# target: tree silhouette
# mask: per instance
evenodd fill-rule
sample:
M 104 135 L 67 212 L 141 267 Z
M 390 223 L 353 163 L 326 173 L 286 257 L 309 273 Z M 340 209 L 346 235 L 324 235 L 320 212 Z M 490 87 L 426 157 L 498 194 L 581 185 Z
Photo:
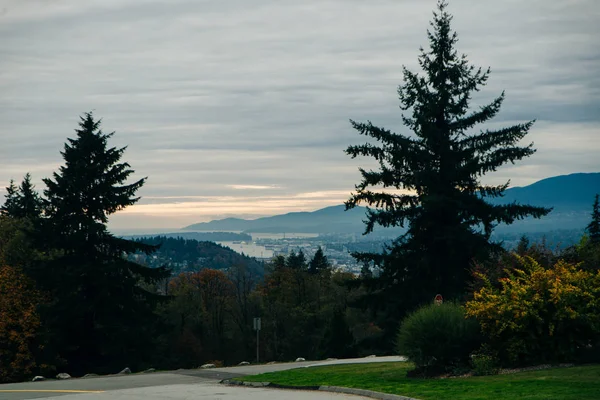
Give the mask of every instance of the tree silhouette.
M 428 35 L 430 50 L 422 49 L 418 59 L 422 74 L 403 68 L 404 82 L 398 90 L 402 110 L 411 114 L 402 116 L 403 124 L 413 135 L 398 134 L 372 124 L 350 121 L 359 134 L 369 137 L 367 143 L 348 147 L 346 153 L 352 157 L 365 156 L 377 160 L 378 168 L 374 170 L 359 169 L 363 178 L 346 204 L 346 210 L 364 203 L 368 206 L 365 234 L 372 232 L 375 226 L 392 227 L 408 225 L 408 231 L 387 246 L 383 254 L 361 253 L 354 255 L 361 262 L 373 263 L 381 268 L 379 284 L 385 287 L 383 303 L 402 301 L 404 310 L 431 299 L 439 292 L 448 299 L 463 295 L 469 278 L 468 269 L 473 259 L 481 260 L 500 247 L 489 240 L 495 226 L 500 223 L 510 224 L 528 216 L 540 218 L 551 210 L 522 204 L 492 204 L 486 199 L 501 197 L 509 183 L 497 186 L 481 184 L 480 177 L 507 163 L 514 163 L 535 153 L 533 145 L 519 146 L 519 142 L 526 136 L 534 121 L 494 130 L 473 131 L 476 126 L 497 116 L 505 97 L 503 93 L 488 104 L 470 112 L 472 94 L 486 84 L 490 71 L 470 66 L 465 55 L 459 55 L 456 49 L 457 34 L 451 30 L 451 16 L 447 11 L 447 2 L 439 1 Z

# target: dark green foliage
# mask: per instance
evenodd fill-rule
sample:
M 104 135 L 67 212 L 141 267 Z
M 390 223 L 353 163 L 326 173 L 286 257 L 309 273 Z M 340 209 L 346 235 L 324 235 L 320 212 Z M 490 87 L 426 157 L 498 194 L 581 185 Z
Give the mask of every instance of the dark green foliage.
M 68 363 L 70 372 L 77 374 L 87 372 L 114 372 L 126 363 L 132 368 L 141 366 L 151 353 L 154 318 L 153 309 L 160 297 L 144 289 L 141 283 L 152 284 L 168 276 L 170 272 L 163 268 L 151 269 L 125 259 L 122 255 L 142 251 L 148 253 L 154 251 L 155 247 L 115 237 L 107 229 L 108 216 L 136 202 L 135 192 L 144 184 L 144 179 L 128 184 L 123 184 L 133 172 L 128 164 L 120 161 L 125 149 L 108 148 L 108 141 L 114 133 L 104 134 L 100 129 L 100 121 L 95 121 L 91 113 L 86 113 L 81 119 L 76 138 L 68 140 L 62 153 L 65 163 L 50 179 L 44 179 L 46 186 L 46 233 L 49 246 L 59 252 L 60 256 L 34 271 L 34 276 L 42 288 L 52 294 L 54 300 L 46 311 L 45 325 L 51 327 L 54 335 L 52 340 Z
M 403 320 L 397 336 L 397 353 L 407 356 L 415 364 L 418 369 L 423 369 L 431 368 L 436 370 L 468 365 L 470 355 L 481 343 L 479 324 L 473 319 L 466 319 L 464 309 L 455 303 L 445 303 L 441 305 L 430 304 L 422 307 L 410 314 Z
M 197 271 L 204 268 L 220 270 L 227 269 L 234 265 L 244 265 L 254 274 L 261 277 L 264 273 L 264 263 L 260 262 L 255 259 L 248 256 L 239 254 L 232 250 L 216 243 L 205 241 L 198 241 L 193 239 L 175 238 L 160 236 L 153 237 L 144 237 L 136 238 L 134 242 L 154 246 L 160 246 L 158 250 L 151 255 L 146 255 L 142 253 L 137 253 L 128 257 L 132 260 L 135 259 L 148 265 L 153 267 L 165 265 L 170 265 L 174 273 L 189 271 Z
M 473 374 L 476 376 L 480 376 L 495 375 L 499 373 L 500 369 L 500 362 L 496 351 L 494 351 L 488 344 L 483 344 L 477 351 L 472 354 L 471 359 L 471 363 L 473 370 Z
M 528 238 L 524 235 L 520 237 L 520 239 L 516 249 L 516 253 L 520 255 L 525 255 L 529 248 L 530 244 L 530 242 Z
M 591 216 L 593 218 L 587 227 L 586 230 L 589 236 L 590 243 L 595 245 L 600 243 L 600 213 L 599 194 L 596 194 Z
M 17 213 L 18 191 L 18 187 L 15 185 L 14 180 L 11 179 L 8 187 L 6 187 L 5 201 L 0 209 L 0 214 L 8 216 L 15 216 Z
M 263 329 L 261 337 L 265 344 L 263 358 L 283 361 L 303 357 L 307 359 L 315 359 L 320 356 L 331 357 L 331 352 L 352 354 L 353 337 L 348 336 L 349 330 L 345 315 L 350 290 L 346 282 L 355 278 L 351 274 L 331 271 L 327 268 L 311 274 L 305 266 L 300 268 L 297 262 L 298 254 L 290 253 L 287 258 L 280 256 L 275 257 L 267 268 L 268 273 L 264 276 L 264 281 L 258 285 L 256 292 L 261 302 L 261 314 L 263 318 Z M 337 348 L 329 348 L 335 340 Z
M 331 266 L 320 245 L 315 254 L 309 263 L 309 267 L 308 269 L 309 273 L 314 274 L 327 269 L 331 267 Z
M 481 184 L 480 177 L 507 163 L 514 163 L 535 153 L 532 145 L 518 146 L 533 125 L 533 121 L 495 130 L 474 131 L 476 126 L 497 116 L 504 99 L 504 92 L 487 105 L 470 112 L 471 96 L 488 81 L 489 72 L 469 65 L 466 57 L 456 51 L 457 35 L 450 30 L 451 17 L 446 10 L 447 2 L 440 1 L 428 34 L 430 50 L 422 50 L 418 59 L 423 75 L 403 68 L 404 82 L 398 90 L 402 110 L 412 113 L 402 117 L 404 125 L 413 135 L 398 134 L 372 124 L 351 121 L 353 127 L 370 141 L 362 145 L 349 146 L 346 151 L 352 158 L 363 156 L 375 159 L 379 165 L 376 170 L 360 169 L 362 180 L 356 187 L 356 192 L 346 203 L 347 210 L 364 203 L 368 205 L 365 234 L 372 232 L 376 225 L 387 227 L 408 226 L 408 231 L 386 248 L 384 254 L 360 253 L 354 256 L 360 261 L 371 261 L 381 267 L 379 286 L 374 288 L 383 298 L 377 302 L 395 317 L 440 293 L 446 298 L 459 298 L 465 294 L 469 277 L 468 270 L 473 261 L 485 259 L 491 252 L 500 251 L 500 247 L 489 240 L 495 226 L 500 223 L 509 224 L 529 216 L 538 218 L 548 214 L 549 209 L 519 204 L 494 204 L 490 201 L 501 196 L 509 184 L 493 186 Z
M 335 357 L 336 358 L 351 358 L 356 356 L 354 345 L 354 338 L 351 332 L 344 314 L 342 310 L 336 310 L 333 314 L 328 327 L 327 327 L 323 341 L 321 344 L 321 358 Z
M 11 179 L 10 185 L 6 188 L 5 202 L 0 209 L 0 213 L 15 218 L 29 218 L 33 220 L 40 217 L 42 208 L 42 201 L 34 186 L 31 182 L 31 176 L 28 172 L 18 188 Z
M 297 254 L 296 252 L 292 250 L 289 255 L 286 261 L 286 266 L 289 268 L 302 270 L 307 268 L 306 259 L 304 252 L 300 249 Z

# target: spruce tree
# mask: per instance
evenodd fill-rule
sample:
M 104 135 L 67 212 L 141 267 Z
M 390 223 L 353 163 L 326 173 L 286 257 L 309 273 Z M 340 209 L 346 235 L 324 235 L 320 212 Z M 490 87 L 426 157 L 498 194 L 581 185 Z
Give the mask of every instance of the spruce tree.
M 586 228 L 586 230 L 589 236 L 589 240 L 591 244 L 600 244 L 600 213 L 599 194 L 596 194 L 595 199 L 593 206 L 591 215 L 592 219 Z
M 3 204 L 0 208 L 0 214 L 5 216 L 14 217 L 18 214 L 18 188 L 15 184 L 14 180 L 11 179 L 8 187 L 4 188 L 6 189 L 5 200 Z
M 5 202 L 1 209 L 1 212 L 6 215 L 15 218 L 26 218 L 35 219 L 40 217 L 42 208 L 42 200 L 39 195 L 35 190 L 35 188 L 31 181 L 31 175 L 27 172 L 18 188 L 12 179 L 9 186 L 6 189 Z
M 372 232 L 376 224 L 385 227 L 407 226 L 407 232 L 388 245 L 382 254 L 366 253 L 354 254 L 359 261 L 373 263 L 380 268 L 378 283 L 381 296 L 378 304 L 388 307 L 388 320 L 397 321 L 399 316 L 419 304 L 430 302 L 438 292 L 446 298 L 457 298 L 465 293 L 472 261 L 482 259 L 501 246 L 490 242 L 490 236 L 497 223 L 511 224 L 516 220 L 531 216 L 538 218 L 548 214 L 549 209 L 519 204 L 496 204 L 486 200 L 502 196 L 509 183 L 498 185 L 485 185 L 480 182 L 480 177 L 507 163 L 514 163 L 535 153 L 532 143 L 521 147 L 518 143 L 526 136 L 535 121 L 527 122 L 500 129 L 473 131 L 476 126 L 493 118 L 498 114 L 505 97 L 503 93 L 488 104 L 470 112 L 472 94 L 486 84 L 490 71 L 470 65 L 465 55 L 459 55 L 456 49 L 457 34 L 451 30 L 451 16 L 447 11 L 447 2 L 440 0 L 427 34 L 431 49 L 421 51 L 418 61 L 423 73 L 415 73 L 403 67 L 404 82 L 398 90 L 402 110 L 411 114 L 402 116 L 403 124 L 413 134 L 400 134 L 372 124 L 351 121 L 353 128 L 369 139 L 366 144 L 347 147 L 346 153 L 352 157 L 365 156 L 377 160 L 378 168 L 374 170 L 359 169 L 363 178 L 346 204 L 346 210 L 361 204 L 368 205 L 365 234 Z
M 27 173 L 19 187 L 19 199 L 18 203 L 19 207 L 20 217 L 35 219 L 40 217 L 42 208 L 42 201 L 34 186 L 31 182 L 31 175 Z
M 47 200 L 46 208 L 48 235 L 52 247 L 63 255 L 47 266 L 46 284 L 56 300 L 52 311 L 53 319 L 49 322 L 62 342 L 58 346 L 73 372 L 114 372 L 116 368 L 123 368 L 124 362 L 131 367 L 137 365 L 149 355 L 152 340 L 153 306 L 160 297 L 143 289 L 141 283 L 154 283 L 168 276 L 170 272 L 163 268 L 152 269 L 127 260 L 125 255 L 137 252 L 152 253 L 157 247 L 115 237 L 108 230 L 106 225 L 110 215 L 138 201 L 134 194 L 145 183 L 145 178 L 129 184 L 124 184 L 133 171 L 128 163 L 120 161 L 126 148 L 108 147 L 108 141 L 114 133 L 104 134 L 100 128 L 101 120 L 95 120 L 92 113 L 86 113 L 81 119 L 74 139 L 69 138 L 61 153 L 65 162 L 50 179 L 43 179 L 47 187 L 44 193 Z
M 306 269 L 306 258 L 304 253 L 302 249 L 300 249 L 297 254 L 293 249 L 290 253 L 286 261 L 286 267 L 297 270 L 302 270 Z
M 308 273 L 315 274 L 330 267 L 330 264 L 321 247 L 319 246 L 315 254 L 309 263 Z

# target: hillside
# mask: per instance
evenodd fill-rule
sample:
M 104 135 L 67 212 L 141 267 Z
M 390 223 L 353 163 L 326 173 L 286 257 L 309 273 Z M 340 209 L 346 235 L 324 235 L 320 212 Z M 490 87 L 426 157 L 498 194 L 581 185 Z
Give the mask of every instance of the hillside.
M 251 271 L 259 276 L 264 275 L 264 265 L 255 259 L 238 253 L 227 247 L 222 246 L 213 242 L 179 238 L 171 238 L 163 236 L 137 238 L 135 241 L 153 245 L 161 245 L 158 251 L 148 256 L 143 254 L 139 254 L 131 255 L 137 262 L 141 262 L 149 266 L 154 267 L 165 265 L 172 269 L 175 274 L 188 271 L 197 271 L 201 269 L 207 268 L 220 270 L 229 268 L 233 265 L 244 265 Z
M 587 224 L 594 195 L 600 191 L 600 173 L 577 173 L 544 179 L 528 186 L 511 188 L 506 191 L 504 197 L 493 201 L 497 204 L 514 202 L 555 208 L 551 214 L 541 220 L 529 219 L 518 222 L 510 226 L 499 226 L 499 232 L 516 232 L 543 231 L 559 229 L 581 229 Z M 296 212 L 250 220 L 231 218 L 190 225 L 182 229 L 189 231 L 239 231 L 251 233 L 337 233 L 362 232 L 364 228 L 365 209 L 361 206 L 345 212 L 343 205 L 337 205 L 310 212 Z

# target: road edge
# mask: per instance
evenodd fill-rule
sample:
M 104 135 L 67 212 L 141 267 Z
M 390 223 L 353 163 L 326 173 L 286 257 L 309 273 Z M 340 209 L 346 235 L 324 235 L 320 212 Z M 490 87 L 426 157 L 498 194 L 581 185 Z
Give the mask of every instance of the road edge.
M 275 384 L 271 382 L 259 382 L 237 381 L 227 379 L 220 381 L 221 384 L 233 386 L 260 387 L 264 387 L 276 389 L 298 390 L 317 391 L 321 391 L 357 395 L 370 398 L 382 400 L 420 400 L 414 398 L 398 395 L 379 392 L 363 389 L 334 386 L 296 386 Z

